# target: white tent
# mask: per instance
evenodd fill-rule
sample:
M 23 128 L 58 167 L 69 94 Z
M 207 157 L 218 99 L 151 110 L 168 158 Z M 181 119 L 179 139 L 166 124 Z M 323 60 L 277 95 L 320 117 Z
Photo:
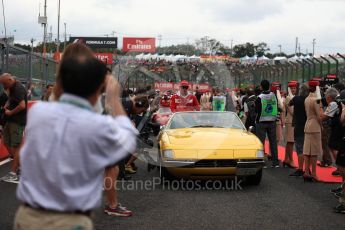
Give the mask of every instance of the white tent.
M 144 61 L 145 60 L 147 60 L 151 59 L 151 56 L 153 55 L 149 54 L 147 54 L 143 56 Z
M 190 56 L 189 59 L 191 61 L 199 61 L 200 59 L 200 57 L 199 56 L 193 55 L 194 56 Z
M 173 61 L 174 59 L 174 55 L 170 54 L 172 55 L 167 56 L 166 59 L 168 61 Z
M 154 59 L 158 59 L 158 54 L 155 54 L 150 56 L 152 57 L 150 58 Z
M 135 56 L 135 59 L 141 60 L 142 58 L 143 60 L 144 54 L 142 53 L 140 54 Z
M 272 60 L 277 61 L 283 61 L 287 60 L 287 58 L 283 56 L 278 57 L 280 56 L 278 56 L 276 57 Z
M 166 55 L 164 54 L 160 55 L 158 57 L 159 60 L 165 60 L 166 59 Z
M 262 61 L 266 61 L 271 60 L 269 58 L 264 55 L 263 56 L 258 58 L 258 60 Z
M 302 59 L 298 56 L 296 55 L 288 59 L 289 61 L 296 62 L 296 61 Z
M 246 61 L 250 59 L 251 58 L 247 55 L 239 59 L 242 61 Z

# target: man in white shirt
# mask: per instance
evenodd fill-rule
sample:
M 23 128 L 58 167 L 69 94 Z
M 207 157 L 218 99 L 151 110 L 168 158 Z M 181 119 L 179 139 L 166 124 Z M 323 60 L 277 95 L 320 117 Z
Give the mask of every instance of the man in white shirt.
M 58 102 L 39 102 L 29 110 L 25 142 L 20 154 L 22 178 L 17 191 L 17 197 L 22 203 L 16 215 L 14 229 L 93 229 L 90 215 L 93 210 L 101 205 L 101 199 L 104 168 L 115 164 L 135 150 L 137 132 L 127 117 L 120 100 L 120 89 L 118 83 L 107 72 L 105 65 L 96 59 L 82 56 L 77 58 L 66 58 L 62 60 L 58 73 L 63 93 Z M 94 107 L 106 87 L 110 115 L 104 116 L 95 112 Z
M 329 120 L 330 122 L 331 131 L 329 136 L 328 145 L 328 146 L 333 157 L 333 159 L 336 159 L 337 154 L 340 149 L 340 144 L 342 140 L 342 133 L 340 129 L 341 129 L 340 119 L 342 107 L 336 102 L 336 98 L 339 94 L 339 92 L 334 88 L 330 88 L 326 90 L 325 95 L 326 101 L 328 105 L 326 109 L 322 115 L 321 113 L 321 117 L 322 121 L 326 121 Z M 332 175 L 336 176 L 340 176 L 339 175 L 338 169 L 331 173 L 333 174 Z

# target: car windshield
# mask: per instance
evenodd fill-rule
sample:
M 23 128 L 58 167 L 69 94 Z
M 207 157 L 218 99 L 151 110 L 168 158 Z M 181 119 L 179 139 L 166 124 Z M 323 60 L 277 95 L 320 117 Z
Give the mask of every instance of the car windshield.
M 171 114 L 172 112 L 170 108 L 166 107 L 162 108 L 161 107 L 158 111 L 159 114 Z
M 229 112 L 189 112 L 187 113 L 176 113 L 172 118 L 170 122 L 167 126 L 167 129 L 194 128 L 224 128 L 245 129 L 241 121 L 235 113 Z

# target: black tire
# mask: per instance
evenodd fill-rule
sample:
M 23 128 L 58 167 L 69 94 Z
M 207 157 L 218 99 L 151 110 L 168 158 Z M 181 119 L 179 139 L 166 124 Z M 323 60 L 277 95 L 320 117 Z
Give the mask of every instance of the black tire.
M 165 169 L 167 168 L 162 166 L 161 169 L 161 178 L 163 183 L 163 180 L 168 181 L 169 181 L 169 182 L 174 180 L 175 178 L 172 174 L 171 175 L 167 169 Z
M 261 169 L 254 175 L 250 176 L 249 175 L 246 179 L 247 184 L 250 185 L 259 185 L 261 181 L 262 177 L 262 169 Z

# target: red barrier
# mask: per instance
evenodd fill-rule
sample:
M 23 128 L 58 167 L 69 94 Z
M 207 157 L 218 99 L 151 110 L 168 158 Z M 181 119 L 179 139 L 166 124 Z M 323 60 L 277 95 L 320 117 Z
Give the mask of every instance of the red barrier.
M 3 141 L 4 140 L 0 139 L 0 160 L 7 158 L 9 154 L 4 144 L 3 145 Z

